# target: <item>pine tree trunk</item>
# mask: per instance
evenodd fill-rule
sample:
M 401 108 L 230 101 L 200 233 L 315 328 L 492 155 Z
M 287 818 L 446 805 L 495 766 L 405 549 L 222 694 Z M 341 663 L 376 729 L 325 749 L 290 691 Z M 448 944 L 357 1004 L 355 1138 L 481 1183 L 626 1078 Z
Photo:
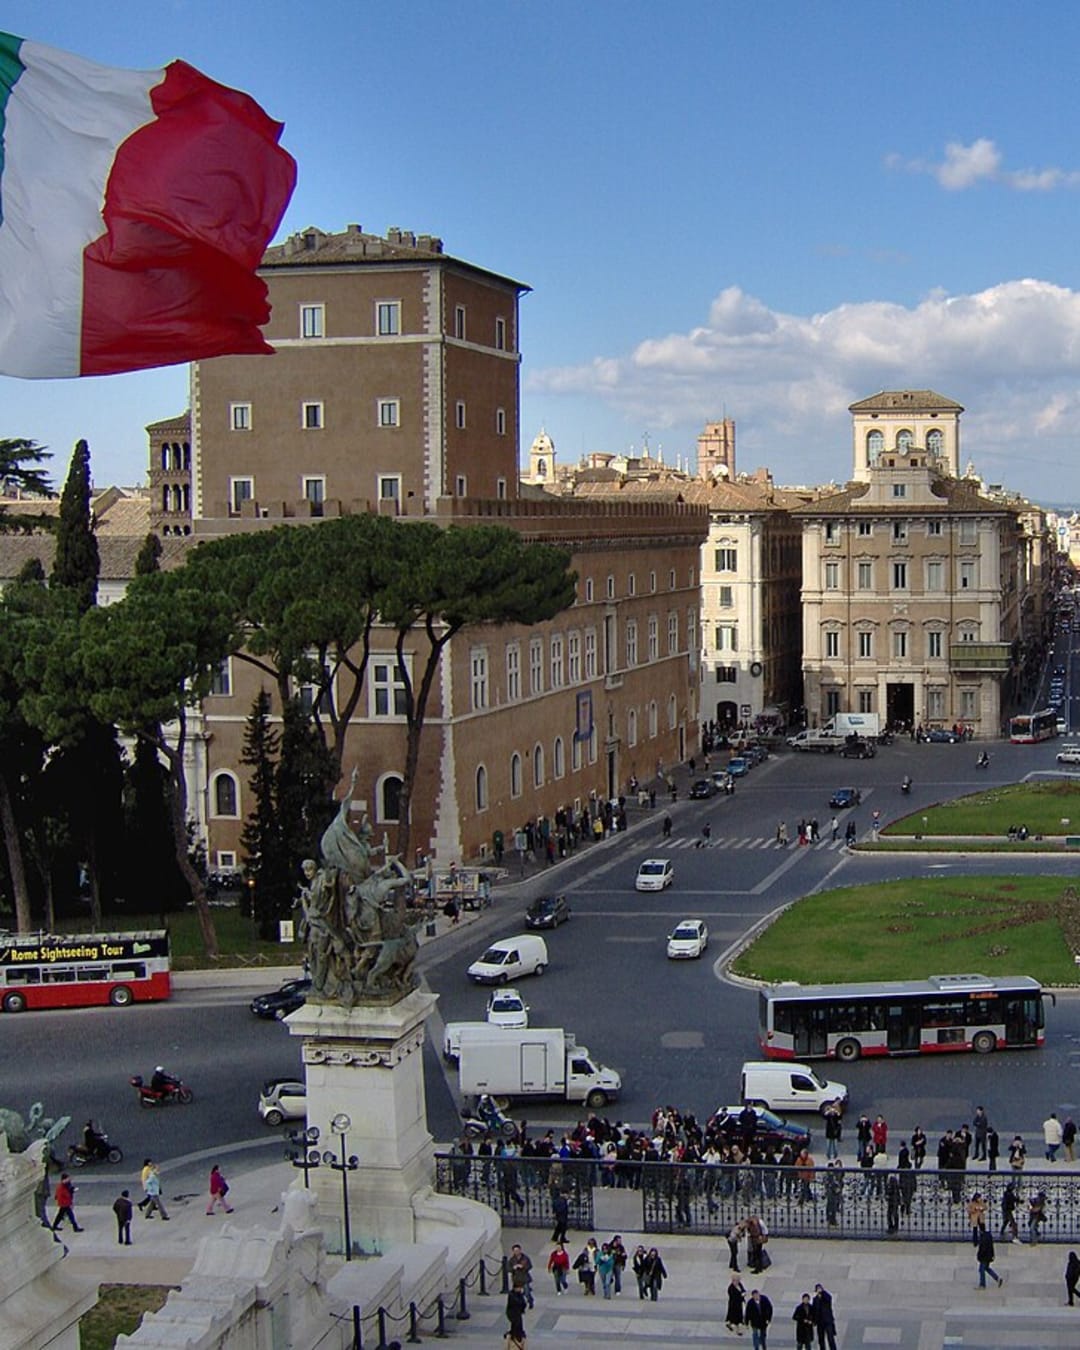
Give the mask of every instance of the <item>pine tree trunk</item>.
M 26 877 L 22 840 L 15 817 L 14 809 L 6 778 L 0 772 L 0 822 L 6 848 L 14 900 L 17 932 L 26 933 L 33 931 L 32 915 Z
M 189 844 L 187 826 L 187 797 L 183 766 L 183 752 L 168 745 L 163 738 L 158 744 L 169 765 L 169 809 L 177 865 L 188 886 L 197 915 L 206 954 L 211 960 L 217 960 L 220 954 L 215 929 L 204 882 L 192 864 L 189 855 Z

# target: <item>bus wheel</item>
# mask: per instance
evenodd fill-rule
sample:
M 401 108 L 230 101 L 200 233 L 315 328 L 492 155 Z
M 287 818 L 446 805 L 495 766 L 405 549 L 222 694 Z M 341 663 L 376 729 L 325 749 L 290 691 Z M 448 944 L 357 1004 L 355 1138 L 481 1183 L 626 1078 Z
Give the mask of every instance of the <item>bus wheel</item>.
M 996 1036 L 991 1031 L 981 1031 L 974 1036 L 972 1043 L 972 1048 L 976 1053 L 985 1055 L 994 1051 L 996 1047 Z
M 836 1054 L 839 1059 L 845 1062 L 852 1062 L 856 1060 L 860 1057 L 861 1049 L 859 1042 L 851 1038 L 847 1038 L 840 1041 L 836 1047 Z
M 3 1000 L 3 1007 L 6 1012 L 16 1013 L 24 1011 L 27 1007 L 25 996 L 20 993 L 14 992 L 6 994 Z
M 110 1004 L 117 1007 L 122 1007 L 130 1005 L 133 1001 L 133 997 L 129 988 L 125 986 L 119 985 L 111 990 L 109 998 Z

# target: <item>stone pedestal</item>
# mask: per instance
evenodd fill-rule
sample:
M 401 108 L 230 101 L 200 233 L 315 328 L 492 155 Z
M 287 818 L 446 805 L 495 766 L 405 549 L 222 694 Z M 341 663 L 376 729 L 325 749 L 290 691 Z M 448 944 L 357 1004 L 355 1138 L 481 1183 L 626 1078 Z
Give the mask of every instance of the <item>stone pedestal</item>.
M 304 1038 L 303 1052 L 307 1089 L 307 1124 L 319 1130 L 318 1152 L 331 1152 L 341 1162 L 341 1136 L 331 1129 L 335 1117 L 347 1116 L 351 1122 L 345 1137 L 345 1155 L 359 1158 L 358 1170 L 346 1172 L 352 1249 L 373 1255 L 417 1239 L 416 1199 L 429 1194 L 434 1175 L 432 1139 L 427 1129 L 422 1056 L 426 1020 L 437 1001 L 437 996 L 416 990 L 392 1005 L 348 1008 L 311 1000 L 286 1019 L 291 1034 Z M 343 1174 L 323 1164 L 309 1176 L 330 1250 L 343 1251 Z

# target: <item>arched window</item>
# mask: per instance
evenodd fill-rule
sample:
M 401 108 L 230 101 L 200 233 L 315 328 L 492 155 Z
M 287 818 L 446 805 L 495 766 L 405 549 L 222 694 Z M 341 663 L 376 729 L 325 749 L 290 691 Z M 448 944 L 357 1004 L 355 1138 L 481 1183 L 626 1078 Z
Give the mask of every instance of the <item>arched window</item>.
M 637 745 L 638 733 L 638 721 L 636 709 L 628 709 L 627 720 L 627 738 L 628 746 L 633 747 Z
M 476 811 L 483 811 L 487 809 L 488 800 L 487 772 L 485 766 L 481 765 L 476 768 L 475 784 Z
M 512 798 L 520 797 L 522 793 L 522 763 L 520 754 L 516 752 L 511 756 L 510 767 L 510 790 Z
M 668 726 L 669 730 L 674 730 L 677 724 L 677 702 L 675 694 L 670 696 L 668 703 Z
M 926 438 L 926 446 L 928 453 L 940 456 L 943 451 L 943 432 L 939 429 L 935 428 L 928 432 Z
M 869 432 L 866 439 L 867 459 L 868 465 L 872 466 L 876 465 L 884 448 L 884 436 L 880 430 L 875 429 Z
M 231 773 L 221 772 L 214 778 L 213 789 L 214 815 L 221 817 L 237 817 L 239 813 L 238 808 L 238 792 L 236 780 Z
M 658 733 L 658 707 L 656 701 L 654 700 L 650 702 L 648 709 L 648 729 L 650 738 L 655 738 Z
M 170 490 L 168 485 L 164 485 L 162 488 L 162 509 L 165 513 L 169 511 L 170 495 Z
M 170 466 L 170 450 L 168 444 L 164 444 L 162 448 L 161 457 L 162 462 L 161 466 L 163 470 L 167 471 Z
M 907 429 L 902 429 L 897 433 L 896 442 L 896 448 L 898 453 L 906 453 L 911 450 L 913 442 L 913 435 L 911 431 Z
M 377 789 L 378 809 L 378 817 L 380 821 L 386 823 L 395 822 L 400 819 L 401 795 L 403 780 L 398 774 L 388 774 L 380 782 Z
M 534 787 L 538 788 L 544 785 L 544 751 L 542 746 L 538 742 L 534 748 L 533 761 L 533 771 Z
M 553 744 L 553 774 L 556 779 L 564 777 L 565 773 L 565 762 L 564 743 L 562 737 L 556 737 Z

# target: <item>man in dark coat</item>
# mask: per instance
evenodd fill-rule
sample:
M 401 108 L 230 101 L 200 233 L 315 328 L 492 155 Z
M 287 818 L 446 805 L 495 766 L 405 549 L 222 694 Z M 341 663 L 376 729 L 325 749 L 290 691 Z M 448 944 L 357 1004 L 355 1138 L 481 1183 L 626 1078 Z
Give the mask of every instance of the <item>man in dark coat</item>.
M 745 1312 L 745 1320 L 752 1330 L 752 1350 L 767 1350 L 767 1332 L 773 1316 L 773 1309 L 770 1299 L 757 1289 L 753 1289 L 746 1305 Z
M 832 1296 L 819 1282 L 815 1287 L 815 1293 L 812 1301 L 813 1319 L 817 1331 L 819 1350 L 836 1350 L 836 1330 Z
M 995 1257 L 995 1247 L 993 1237 L 989 1230 L 984 1228 L 981 1232 L 977 1249 L 977 1257 L 979 1277 L 979 1289 L 986 1288 L 986 1275 L 989 1274 L 995 1281 L 999 1287 L 1004 1283 L 1003 1278 L 992 1269 L 992 1264 Z
M 565 1192 L 560 1189 L 555 1192 L 552 1201 L 552 1209 L 554 1221 L 554 1229 L 551 1240 L 553 1242 L 565 1242 L 567 1238 L 567 1229 L 569 1218 L 569 1202 Z

